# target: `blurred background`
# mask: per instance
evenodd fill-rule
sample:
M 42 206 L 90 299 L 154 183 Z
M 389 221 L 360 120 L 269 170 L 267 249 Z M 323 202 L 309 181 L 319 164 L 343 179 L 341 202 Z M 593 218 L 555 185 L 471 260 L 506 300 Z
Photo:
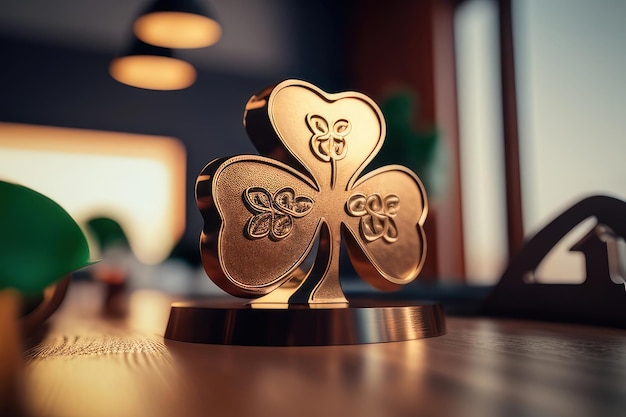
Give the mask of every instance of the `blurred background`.
M 213 46 L 172 49 L 173 56 L 193 66 L 190 86 L 168 90 L 134 87 L 115 80 L 110 72 L 111 64 L 133 46 L 133 23 L 154 2 L 150 0 L 25 0 L 0 2 L 0 179 L 25 184 L 59 201 L 91 235 L 95 253 L 131 270 L 137 284 L 178 292 L 201 292 L 211 285 L 201 269 L 197 242 L 203 223 L 194 201 L 194 183 L 204 165 L 216 157 L 255 152 L 241 124 L 245 104 L 252 94 L 290 77 L 306 80 L 329 92 L 357 90 L 379 102 L 388 123 L 388 138 L 376 163 L 399 162 L 415 170 L 425 183 L 431 201 L 427 229 L 429 254 L 421 281 L 449 284 L 490 285 L 496 283 L 510 255 L 519 249 L 524 239 L 583 196 L 602 193 L 625 199 L 626 171 L 621 160 L 626 153 L 626 76 L 625 24 L 626 2 L 611 0 L 449 0 L 377 1 L 199 0 L 218 22 L 222 33 Z M 568 246 L 592 226 L 586 222 L 541 265 L 538 280 L 580 282 L 584 272 L 582 254 L 567 252 Z M 106 218 L 121 227 L 92 227 Z

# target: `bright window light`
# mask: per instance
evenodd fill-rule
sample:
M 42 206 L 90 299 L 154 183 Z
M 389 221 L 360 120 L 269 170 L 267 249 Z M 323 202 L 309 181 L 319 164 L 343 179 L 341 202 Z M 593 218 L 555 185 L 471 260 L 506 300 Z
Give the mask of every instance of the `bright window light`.
M 543 227 L 547 222 L 584 197 L 595 194 L 603 194 L 626 200 L 626 169 L 623 162 L 626 151 L 626 85 L 624 73 L 626 58 L 624 51 L 626 2 L 609 0 L 591 2 L 563 0 L 515 0 L 513 6 L 515 52 L 520 136 L 519 134 L 524 226 L 525 234 L 532 235 Z M 587 222 L 565 238 L 551 256 L 546 258 L 537 272 L 538 279 L 544 282 L 581 282 L 585 277 L 584 257 L 581 253 L 568 251 L 570 246 L 593 226 Z
M 497 282 L 504 268 L 507 256 L 505 194 L 501 113 L 501 100 L 498 41 L 498 14 L 497 3 L 489 0 L 472 0 L 461 4 L 455 15 L 455 39 L 457 70 L 462 198 L 465 258 L 467 282 L 477 284 L 492 284 Z
M 118 222 L 125 232 L 132 250 L 140 261 L 147 264 L 159 263 L 166 258 L 182 235 L 185 224 L 185 175 L 186 157 L 183 145 L 174 138 L 121 133 L 4 123 L 0 123 L 0 180 L 22 184 L 50 197 L 67 210 L 82 227 L 95 217 L 108 217 Z

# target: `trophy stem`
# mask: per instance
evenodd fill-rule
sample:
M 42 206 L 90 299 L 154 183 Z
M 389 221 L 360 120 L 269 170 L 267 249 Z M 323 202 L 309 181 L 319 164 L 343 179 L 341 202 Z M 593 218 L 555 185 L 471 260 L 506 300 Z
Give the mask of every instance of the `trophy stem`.
M 323 220 L 320 226 L 318 252 L 313 267 L 303 283 L 289 300 L 289 304 L 302 304 L 324 308 L 324 305 L 341 306 L 347 307 L 348 302 L 344 295 L 340 284 L 339 275 L 340 243 L 341 238 L 339 225 L 331 230 L 331 227 L 326 220 Z

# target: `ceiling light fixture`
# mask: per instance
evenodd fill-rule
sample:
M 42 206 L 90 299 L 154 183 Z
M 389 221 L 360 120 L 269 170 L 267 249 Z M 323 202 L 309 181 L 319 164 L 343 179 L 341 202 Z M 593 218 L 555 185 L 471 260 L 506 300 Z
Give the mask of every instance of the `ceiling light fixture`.
M 134 23 L 134 31 L 137 37 L 147 43 L 158 46 L 172 48 L 198 48 L 205 47 L 215 44 L 221 37 L 221 26 L 208 10 L 206 6 L 195 0 L 157 0 L 150 5 Z
M 147 44 L 137 39 L 133 43 L 129 51 L 125 54 L 114 59 L 109 66 L 109 71 L 112 77 L 121 83 L 140 88 L 156 90 L 177 90 L 186 88 L 193 84 L 196 78 L 196 72 L 193 66 L 187 62 L 173 57 L 172 51 L 167 48 L 163 48 Z

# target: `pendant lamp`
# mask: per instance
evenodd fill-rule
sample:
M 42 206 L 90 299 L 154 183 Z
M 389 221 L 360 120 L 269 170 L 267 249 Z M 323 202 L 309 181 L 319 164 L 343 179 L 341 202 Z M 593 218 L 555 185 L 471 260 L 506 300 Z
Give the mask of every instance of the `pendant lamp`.
M 171 49 L 159 47 L 147 44 L 135 38 L 128 52 L 114 59 L 109 66 L 109 71 L 112 77 L 122 83 L 139 88 L 157 90 L 177 90 L 186 88 L 193 84 L 196 78 L 196 72 L 193 66 L 187 62 L 173 57 Z
M 155 0 L 140 16 L 135 22 L 133 28 L 136 36 L 147 43 L 158 46 L 172 48 L 198 48 L 205 47 L 215 44 L 221 37 L 222 28 L 209 11 L 207 7 L 198 0 Z

